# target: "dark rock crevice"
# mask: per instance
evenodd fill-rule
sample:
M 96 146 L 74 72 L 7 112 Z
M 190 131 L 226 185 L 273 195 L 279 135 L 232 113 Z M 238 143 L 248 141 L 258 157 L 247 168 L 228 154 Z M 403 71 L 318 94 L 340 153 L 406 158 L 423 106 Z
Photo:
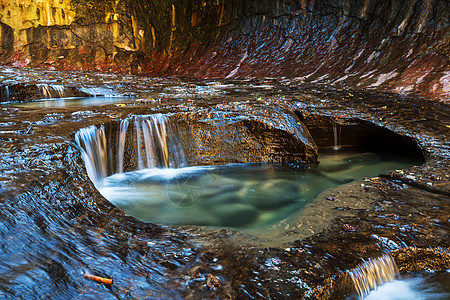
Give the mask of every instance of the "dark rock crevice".
M 334 117 L 312 114 L 304 112 L 296 111 L 299 118 L 306 126 L 319 147 L 319 151 L 331 151 L 335 148 L 344 149 L 355 149 L 379 153 L 387 153 L 399 155 L 406 157 L 413 158 L 419 165 L 425 161 L 424 152 L 413 138 L 398 134 L 383 127 L 374 124 L 370 122 L 354 118 L 349 118 L 346 116 L 338 116 Z
M 0 23 L 0 46 L 1 44 L 0 53 L 0 58 L 1 60 L 5 60 L 13 53 L 14 49 L 14 33 L 13 28 L 1 22 Z

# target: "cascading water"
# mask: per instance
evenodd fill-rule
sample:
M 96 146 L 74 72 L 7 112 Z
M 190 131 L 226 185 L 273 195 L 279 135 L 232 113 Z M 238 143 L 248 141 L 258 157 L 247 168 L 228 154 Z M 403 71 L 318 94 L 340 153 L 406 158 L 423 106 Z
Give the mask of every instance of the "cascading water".
M 89 176 L 94 183 L 96 185 L 100 184 L 102 180 L 106 177 L 107 168 L 106 143 L 106 137 L 104 127 L 97 128 L 96 126 L 89 126 L 91 127 L 81 129 L 77 132 L 75 136 L 75 140 L 82 150 L 82 157 L 86 167 L 87 172 Z
M 341 148 L 340 144 L 341 126 L 335 122 L 333 123 L 333 127 L 334 145 L 333 150 L 340 150 Z
M 394 280 L 397 274 L 399 273 L 398 268 L 393 257 L 389 254 L 391 253 L 387 253 L 382 256 L 378 258 L 368 260 L 362 264 L 355 268 L 347 271 L 351 277 L 353 281 L 355 287 L 361 299 L 365 296 L 372 290 L 383 284 Z
M 146 168 L 174 168 L 181 167 L 186 165 L 186 161 L 184 153 L 178 134 L 178 130 L 173 126 L 169 126 L 169 120 L 164 114 L 155 114 L 157 115 L 143 116 L 134 116 L 134 125 L 136 137 L 137 153 L 137 169 L 140 170 Z M 125 141 L 126 137 L 123 138 Z
M 82 129 L 76 133 L 75 140 L 80 146 L 88 174 L 101 194 L 120 209 L 142 221 L 166 224 L 221 226 L 246 229 L 263 232 L 270 226 L 288 218 L 295 212 L 300 212 L 308 202 L 324 189 L 365 176 L 375 176 L 386 169 L 385 161 L 373 153 L 336 153 L 321 156 L 319 166 L 293 170 L 280 165 L 237 164 L 187 167 L 186 159 L 176 123 L 162 113 L 153 115 L 136 115 L 120 121 Z M 393 160 L 396 169 L 410 167 L 410 163 L 402 164 Z
M 46 98 L 52 98 L 51 95 L 50 91 L 48 87 L 48 85 L 44 84 L 40 85 L 39 86 L 40 90 L 43 97 Z
M 123 165 L 124 149 L 126 136 L 129 124 L 129 121 L 130 120 L 126 119 L 122 121 L 121 120 L 119 132 L 118 151 L 118 164 L 117 169 L 118 167 L 118 173 L 123 173 Z
M 182 145 L 181 144 L 176 126 L 172 123 L 170 123 L 169 118 L 161 114 L 154 114 L 156 115 L 134 116 L 120 121 L 119 129 L 116 134 L 106 134 L 106 130 L 104 125 L 99 127 L 93 126 L 79 130 L 75 136 L 75 140 L 82 150 L 82 155 L 89 176 L 97 187 L 102 186 L 105 178 L 110 175 L 127 171 L 141 170 L 148 168 L 174 168 L 186 166 L 186 161 Z M 113 163 L 117 161 L 117 165 Z
M 65 96 L 65 91 L 64 86 L 60 85 L 56 85 L 40 84 L 39 87 L 41 94 L 43 97 L 44 98 L 64 98 Z M 51 92 L 54 91 L 53 93 Z M 55 93 L 56 91 L 56 95 Z
M 4 90 L 5 98 L 3 98 L 7 101 L 5 102 L 9 102 L 10 95 L 8 94 L 10 94 L 9 91 L 9 87 L 7 84 L 5 87 L 4 85 Z

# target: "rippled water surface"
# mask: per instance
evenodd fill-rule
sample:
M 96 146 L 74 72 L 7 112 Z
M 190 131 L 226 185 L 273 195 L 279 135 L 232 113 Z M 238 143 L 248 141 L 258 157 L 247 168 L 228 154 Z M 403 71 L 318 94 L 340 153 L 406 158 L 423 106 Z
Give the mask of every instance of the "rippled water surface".
M 386 171 L 410 167 L 412 162 L 404 161 L 399 158 L 382 156 L 374 153 L 360 153 L 337 152 L 327 155 L 321 155 L 319 166 L 305 166 L 295 168 L 264 164 L 229 165 L 205 167 L 190 167 L 178 169 L 147 169 L 108 176 L 99 187 L 100 192 L 109 200 L 127 213 L 141 220 L 163 224 L 202 225 L 238 228 L 255 228 L 276 223 L 297 212 L 322 191 L 331 187 L 349 182 L 355 179 L 375 176 Z

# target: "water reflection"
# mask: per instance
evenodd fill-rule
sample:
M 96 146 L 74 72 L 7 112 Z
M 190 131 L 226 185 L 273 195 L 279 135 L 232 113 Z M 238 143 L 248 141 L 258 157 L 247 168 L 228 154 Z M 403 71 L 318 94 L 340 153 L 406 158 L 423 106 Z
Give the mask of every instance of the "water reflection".
M 33 108 L 60 108 L 67 107 L 90 106 L 124 103 L 133 101 L 133 98 L 120 96 L 115 97 L 96 97 L 74 98 L 55 98 L 42 100 L 23 103 L 14 103 L 13 105 L 18 107 Z

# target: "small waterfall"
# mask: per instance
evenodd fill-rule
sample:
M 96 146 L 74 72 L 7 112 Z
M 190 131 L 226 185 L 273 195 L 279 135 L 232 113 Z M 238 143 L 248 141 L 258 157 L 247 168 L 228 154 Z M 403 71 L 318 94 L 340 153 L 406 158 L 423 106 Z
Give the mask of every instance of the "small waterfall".
M 64 86 L 60 85 L 53 85 L 43 84 L 39 84 L 38 86 L 40 90 L 40 92 L 43 98 L 64 98 L 65 96 L 65 90 Z
M 334 141 L 334 145 L 333 149 L 336 150 L 340 150 L 341 146 L 340 145 L 341 127 L 340 125 L 335 122 L 333 122 L 333 129 Z
M 39 87 L 41 94 L 44 98 L 52 98 L 49 88 L 47 84 L 40 84 Z
M 103 125 L 99 127 L 93 126 L 79 130 L 75 135 L 75 141 L 80 146 L 88 174 L 91 179 L 97 186 L 101 186 L 102 182 L 104 178 L 113 174 L 127 171 L 140 170 L 146 168 L 174 168 L 187 166 L 183 148 L 180 140 L 177 127 L 174 122 L 170 122 L 169 118 L 161 114 L 154 115 L 134 116 L 120 121 L 119 128 L 110 126 L 109 130 Z
M 143 137 L 143 143 L 145 147 L 146 159 L 146 167 L 149 168 L 158 167 L 157 162 L 162 167 L 169 168 L 169 157 L 167 143 L 166 116 L 159 114 L 150 119 L 148 117 L 138 116 L 135 119 L 135 123 L 138 145 L 141 145 L 141 134 Z M 138 160 L 138 165 L 139 169 L 145 168 L 144 167 L 143 157 L 139 153 Z
M 128 129 L 129 123 L 129 121 L 130 120 L 126 119 L 122 121 L 121 120 L 119 132 L 118 151 L 118 163 L 117 170 L 118 168 L 118 173 L 123 173 L 123 164 L 124 150 L 126 135 Z
M 60 85 L 51 85 L 52 88 L 57 92 L 58 98 L 64 98 L 65 96 L 65 90 L 64 86 Z
M 9 102 L 10 94 L 9 90 L 9 86 L 7 85 L 4 86 L 5 101 L 8 102 Z
M 108 164 L 106 148 L 107 150 L 107 144 L 105 132 L 104 127 L 97 128 L 96 126 L 91 126 L 87 128 L 83 128 L 76 133 L 75 138 L 76 143 L 81 147 L 82 151 L 82 157 L 85 164 L 88 175 L 95 184 L 99 184 L 107 175 L 107 162 Z
M 370 259 L 357 267 L 351 270 L 347 271 L 351 277 L 353 281 L 355 287 L 361 299 L 371 291 L 375 289 L 379 286 L 389 281 L 393 281 L 398 273 L 398 269 L 396 264 L 393 258 L 390 254 L 391 253 L 387 253 L 382 256 L 378 258 Z

